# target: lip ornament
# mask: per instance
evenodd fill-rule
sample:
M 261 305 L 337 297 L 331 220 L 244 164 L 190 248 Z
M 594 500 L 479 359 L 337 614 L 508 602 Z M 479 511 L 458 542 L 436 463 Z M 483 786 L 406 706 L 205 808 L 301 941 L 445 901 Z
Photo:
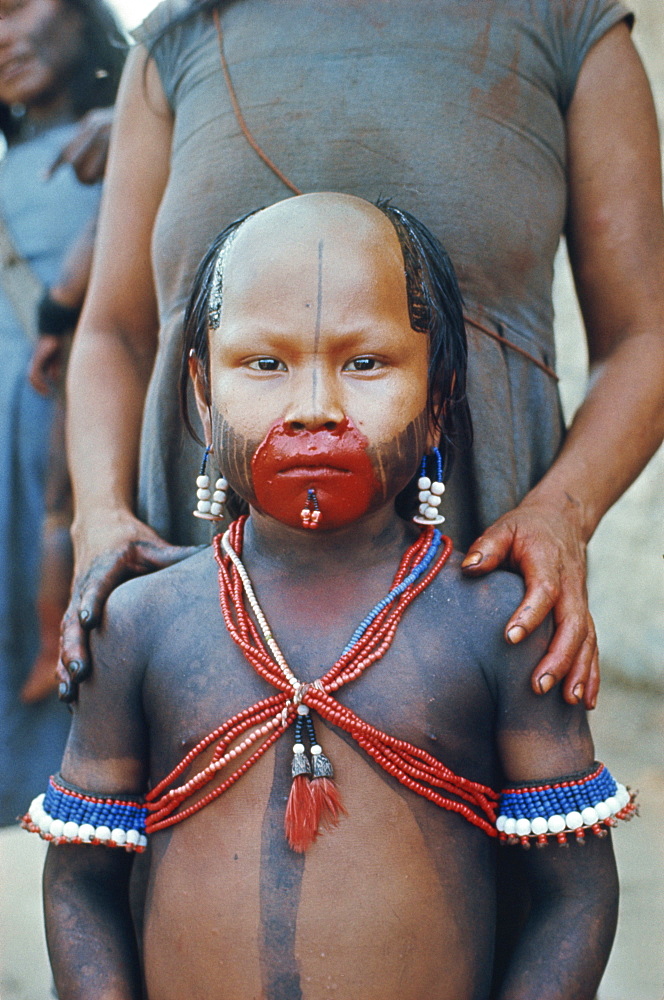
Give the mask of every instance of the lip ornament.
M 318 502 L 315 490 L 311 488 L 307 491 L 307 500 L 306 505 L 302 510 L 300 514 L 303 528 L 316 529 L 319 525 L 321 518 L 321 513 L 319 509 Z

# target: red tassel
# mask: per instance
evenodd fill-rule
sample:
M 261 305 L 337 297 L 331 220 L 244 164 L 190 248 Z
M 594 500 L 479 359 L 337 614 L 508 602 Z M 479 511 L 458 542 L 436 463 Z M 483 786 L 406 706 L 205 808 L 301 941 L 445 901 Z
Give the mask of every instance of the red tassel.
M 326 776 L 312 779 L 310 785 L 311 793 L 317 819 L 317 827 L 321 826 L 326 829 L 331 829 L 338 825 L 341 815 L 347 815 L 341 799 L 340 793 L 334 781 Z
M 285 834 L 290 847 L 298 853 L 304 853 L 314 842 L 318 834 L 318 814 L 315 807 L 309 777 L 303 773 L 293 779 L 286 809 L 284 823 Z

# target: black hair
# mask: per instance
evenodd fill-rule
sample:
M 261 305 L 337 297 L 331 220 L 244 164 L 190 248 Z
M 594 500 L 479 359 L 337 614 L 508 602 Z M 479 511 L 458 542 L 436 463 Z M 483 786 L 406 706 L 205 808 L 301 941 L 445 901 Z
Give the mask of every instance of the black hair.
M 439 432 L 439 444 L 447 479 L 451 470 L 455 451 L 468 449 L 472 441 L 472 423 L 466 394 L 467 344 L 463 312 L 463 301 L 451 260 L 437 238 L 414 216 L 381 199 L 375 205 L 391 222 L 399 239 L 403 255 L 411 328 L 429 336 L 429 353 L 427 405 L 430 419 Z M 199 266 L 185 313 L 179 384 L 180 410 L 186 427 L 195 440 L 203 444 L 193 424 L 189 407 L 189 357 L 193 352 L 203 371 L 208 392 L 209 356 L 209 298 L 218 254 L 247 219 L 263 209 L 256 209 L 230 224 L 216 237 Z M 397 508 L 402 514 L 413 504 L 415 490 L 410 485 L 397 500 Z
M 61 0 L 62 4 L 80 13 L 83 25 L 83 36 L 80 55 L 69 83 L 74 115 L 78 119 L 91 109 L 110 106 L 114 103 L 120 78 L 129 45 L 128 38 L 112 9 L 104 0 Z M 9 144 L 20 134 L 21 118 L 14 115 L 8 105 L 0 102 L 0 129 Z

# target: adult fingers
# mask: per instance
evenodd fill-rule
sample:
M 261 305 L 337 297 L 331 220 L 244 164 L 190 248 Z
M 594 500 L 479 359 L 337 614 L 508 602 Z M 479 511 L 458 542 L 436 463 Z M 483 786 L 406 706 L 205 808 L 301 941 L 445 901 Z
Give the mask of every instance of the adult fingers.
M 114 552 L 107 553 L 96 559 L 82 582 L 78 614 L 81 624 L 88 630 L 95 628 L 100 624 L 104 606 L 111 592 L 121 583 L 129 579 L 165 568 L 193 554 L 200 549 L 196 546 L 177 546 L 151 541 L 136 541 Z
M 470 546 L 461 566 L 464 572 L 471 575 L 480 575 L 492 571 L 507 560 L 511 552 L 515 536 L 515 528 L 508 519 L 501 519 L 486 531 Z
M 571 704 L 576 704 L 584 699 L 597 646 L 594 625 L 587 607 L 585 593 L 576 594 L 572 588 L 565 588 L 554 608 L 555 632 L 547 652 L 533 672 L 532 679 L 533 689 L 538 693 L 545 693 L 564 678 L 563 697 Z
M 176 546 L 150 541 L 130 542 L 121 548 L 102 554 L 94 560 L 86 573 L 74 582 L 71 600 L 63 621 L 61 633 L 61 669 L 58 674 L 61 684 L 60 697 L 64 700 L 72 700 L 76 698 L 77 684 L 89 675 L 91 667 L 89 644 L 89 632 L 100 625 L 105 604 L 112 591 L 121 583 L 133 577 L 158 570 L 183 559 L 199 550 L 197 546 Z
M 64 617 L 61 628 L 61 640 L 60 657 L 57 669 L 58 683 L 58 695 L 61 700 L 67 702 L 75 702 L 78 692 L 78 683 L 83 680 L 89 675 L 90 669 L 89 639 L 88 633 L 79 620 L 78 611 L 78 593 L 75 586 L 71 600 Z
M 600 684 L 599 651 L 597 645 L 592 658 L 589 676 L 584 695 L 584 703 L 587 710 L 591 710 L 596 707 Z

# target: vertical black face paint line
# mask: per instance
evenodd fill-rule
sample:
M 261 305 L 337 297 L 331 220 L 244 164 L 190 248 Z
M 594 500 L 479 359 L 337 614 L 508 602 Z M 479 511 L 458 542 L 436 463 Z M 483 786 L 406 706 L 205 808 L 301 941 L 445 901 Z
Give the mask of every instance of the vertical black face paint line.
M 261 841 L 260 900 L 260 918 L 259 941 L 263 995 L 270 1000 L 302 1000 L 300 974 L 295 954 L 297 921 L 305 862 L 305 856 L 294 852 L 288 847 L 283 830 L 284 805 L 289 792 L 288 779 L 292 754 L 286 740 L 277 743 L 273 784 L 263 820 Z
M 318 381 L 318 360 L 321 330 L 322 320 L 322 273 L 324 241 L 320 240 L 318 246 L 317 279 L 317 302 L 314 337 L 314 351 L 312 379 L 312 413 L 316 415 L 317 409 Z

